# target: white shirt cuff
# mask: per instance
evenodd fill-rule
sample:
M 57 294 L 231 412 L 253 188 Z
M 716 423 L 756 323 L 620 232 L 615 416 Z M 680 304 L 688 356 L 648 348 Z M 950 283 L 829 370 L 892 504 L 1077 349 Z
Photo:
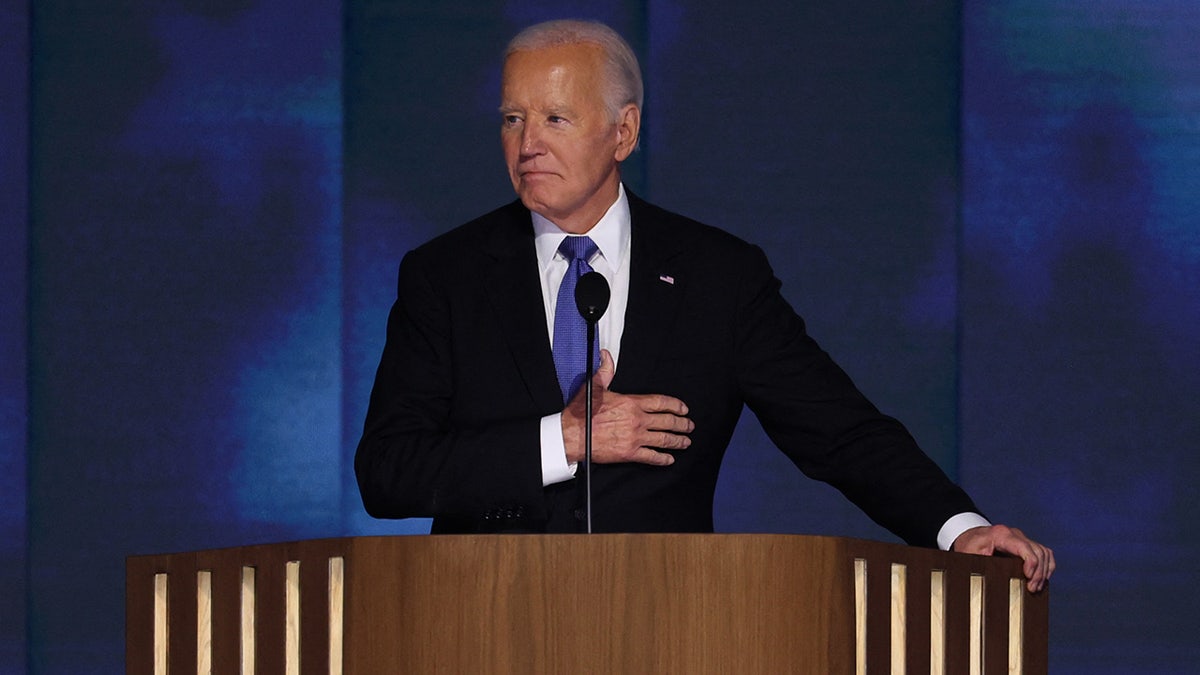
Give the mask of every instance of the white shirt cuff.
M 962 533 L 971 528 L 992 525 L 989 521 L 979 514 L 971 512 L 964 512 L 951 517 L 940 529 L 937 538 L 938 545 L 941 550 L 949 551 L 954 542 Z
M 565 481 L 574 478 L 577 464 L 567 464 L 565 446 L 563 442 L 561 412 L 541 418 L 540 426 L 542 481 L 544 486 Z

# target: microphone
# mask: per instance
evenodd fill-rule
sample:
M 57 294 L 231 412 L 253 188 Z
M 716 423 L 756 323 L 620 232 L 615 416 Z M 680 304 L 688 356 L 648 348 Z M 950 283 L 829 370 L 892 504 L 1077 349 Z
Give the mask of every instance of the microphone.
M 593 271 L 585 274 L 578 279 L 575 291 L 576 307 L 589 326 L 595 325 L 607 309 L 610 298 L 610 288 L 605 278 L 598 272 Z
M 592 271 L 585 274 L 578 279 L 575 291 L 575 297 L 577 309 L 586 322 L 587 340 L 585 377 L 584 382 L 586 407 L 584 472 L 585 470 L 585 505 L 587 534 L 592 534 L 592 495 L 591 478 L 592 448 L 593 386 L 594 364 L 592 356 L 595 350 L 595 335 L 597 323 L 606 310 L 610 300 L 610 288 L 605 278 L 598 272 Z

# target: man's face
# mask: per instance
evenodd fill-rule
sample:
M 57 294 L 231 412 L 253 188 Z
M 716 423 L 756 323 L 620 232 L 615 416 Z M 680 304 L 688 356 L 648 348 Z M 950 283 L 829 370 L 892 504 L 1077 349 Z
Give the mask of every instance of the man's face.
M 515 190 L 527 208 L 550 219 L 566 231 L 583 233 L 595 224 L 617 197 L 619 180 L 618 163 L 628 156 L 636 141 L 639 112 L 635 106 L 627 106 L 614 123 L 602 99 L 602 50 L 594 44 L 574 44 L 513 53 L 507 58 L 503 70 L 501 100 L 502 127 L 501 138 L 506 164 Z

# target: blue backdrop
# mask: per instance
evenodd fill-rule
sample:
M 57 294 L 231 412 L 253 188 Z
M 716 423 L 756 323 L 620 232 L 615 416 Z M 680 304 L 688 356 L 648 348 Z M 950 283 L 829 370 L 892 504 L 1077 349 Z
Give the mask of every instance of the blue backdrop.
M 1054 542 L 1065 573 L 1056 578 L 1052 613 L 1054 672 L 1157 673 L 1194 672 L 1200 660 L 1200 614 L 1194 574 L 1200 550 L 1200 406 L 1200 219 L 1200 42 L 1200 5 L 1184 0 L 1144 3 L 1104 0 L 1084 4 L 1060 1 L 1006 3 L 1003 9 L 967 2 L 964 19 L 962 331 L 961 336 L 961 478 L 985 504 L 1005 504 L 1005 518 L 1036 524 L 1047 541 Z
M 26 654 L 26 623 L 25 616 L 27 544 L 27 403 L 26 370 L 28 362 L 26 317 L 28 288 L 27 265 L 28 211 L 28 91 L 29 69 L 28 16 L 25 4 L 0 0 L 0 97 L 0 673 L 18 672 Z
M 1190 1 L 1095 0 L 1084 9 L 1064 0 L 976 3 L 711 2 L 403 2 L 396 0 L 116 0 L 104 3 L 0 0 L 0 382 L 0 672 L 121 672 L 123 654 L 123 562 L 126 555 L 324 536 L 427 531 L 427 521 L 373 522 L 361 510 L 350 467 L 402 254 L 420 242 L 512 198 L 497 140 L 498 58 L 508 36 L 533 21 L 558 16 L 599 17 L 628 35 L 642 58 L 648 87 L 643 145 L 625 167 L 628 185 L 650 200 L 762 244 L 811 330 L 881 408 L 905 421 L 928 452 L 959 478 L 991 517 L 1020 526 L 1056 548 L 1061 567 L 1053 588 L 1051 656 L 1054 673 L 1189 672 L 1200 658 L 1200 606 L 1191 573 L 1200 545 L 1198 500 L 1200 305 L 1200 132 L 1200 12 Z M 746 416 L 722 473 L 716 517 L 720 530 L 824 533 L 891 539 L 828 488 L 802 478 Z

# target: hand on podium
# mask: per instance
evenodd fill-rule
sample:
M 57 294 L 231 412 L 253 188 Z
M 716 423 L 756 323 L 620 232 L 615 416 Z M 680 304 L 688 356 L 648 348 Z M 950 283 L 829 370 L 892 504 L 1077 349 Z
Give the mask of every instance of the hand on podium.
M 1027 587 L 1030 592 L 1039 592 L 1045 587 L 1056 567 L 1053 551 L 1049 548 L 1030 539 L 1019 529 L 998 525 L 971 528 L 962 533 L 955 541 L 951 549 L 952 551 L 982 555 L 1006 554 L 1021 558 L 1024 562 L 1023 572 L 1028 580 Z

